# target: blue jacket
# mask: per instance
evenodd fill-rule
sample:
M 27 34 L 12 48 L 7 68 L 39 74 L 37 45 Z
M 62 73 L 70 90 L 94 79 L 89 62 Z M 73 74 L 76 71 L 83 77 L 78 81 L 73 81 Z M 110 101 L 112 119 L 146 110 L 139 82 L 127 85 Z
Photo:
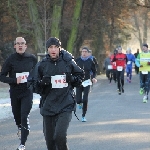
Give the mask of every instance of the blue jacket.
M 127 58 L 127 65 L 128 67 L 132 67 L 132 62 L 135 62 L 135 56 L 134 55 L 130 53 L 131 54 L 126 54 Z

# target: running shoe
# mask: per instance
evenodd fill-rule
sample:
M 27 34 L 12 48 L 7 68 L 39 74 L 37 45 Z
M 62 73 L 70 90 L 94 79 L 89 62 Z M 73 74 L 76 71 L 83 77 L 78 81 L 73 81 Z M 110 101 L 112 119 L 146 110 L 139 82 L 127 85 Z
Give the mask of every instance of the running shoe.
M 19 140 L 21 140 L 21 128 L 18 128 L 17 137 L 18 135 Z
M 121 95 L 121 90 L 118 90 L 118 94 Z
M 19 147 L 15 150 L 25 150 L 25 146 L 23 145 L 19 145 Z
M 82 122 L 86 122 L 87 121 L 85 117 L 82 117 Z
M 147 103 L 148 97 L 146 94 L 143 98 L 143 103 Z
M 79 105 L 78 103 L 78 108 L 81 109 L 82 109 L 83 106 L 81 102 Z
M 139 94 L 143 95 L 144 93 L 144 89 L 142 88 L 140 88 Z

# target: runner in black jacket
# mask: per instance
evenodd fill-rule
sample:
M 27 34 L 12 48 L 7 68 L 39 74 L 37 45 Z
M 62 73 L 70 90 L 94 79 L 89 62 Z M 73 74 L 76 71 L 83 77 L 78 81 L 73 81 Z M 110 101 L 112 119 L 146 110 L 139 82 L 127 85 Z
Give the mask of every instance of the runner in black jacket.
M 84 70 L 85 74 L 85 76 L 84 81 L 82 86 L 76 88 L 76 101 L 78 105 L 79 103 L 79 108 L 81 109 L 82 107 L 82 122 L 86 122 L 85 113 L 86 115 L 88 100 L 88 96 L 90 88 L 90 84 L 91 86 L 92 84 L 93 83 L 91 82 L 95 83 L 98 81 L 95 79 L 96 75 L 96 68 L 95 64 L 91 59 L 90 57 L 89 59 L 89 49 L 86 47 L 84 47 L 82 48 L 81 57 L 77 58 L 76 61 L 77 65 Z M 82 92 L 84 93 L 82 99 Z M 92 74 L 91 76 L 91 72 L 92 70 Z M 92 80 L 92 82 L 90 81 Z
M 37 60 L 35 56 L 31 54 L 29 54 L 25 52 L 27 47 L 25 39 L 21 37 L 17 37 L 14 43 L 14 47 L 16 50 L 16 52 L 10 55 L 6 60 L 2 68 L 0 76 L 0 81 L 6 83 L 10 84 L 10 94 L 12 110 L 16 124 L 18 127 L 18 136 L 21 140 L 20 146 L 16 149 L 19 150 L 24 150 L 25 148 L 25 143 L 27 139 L 27 137 L 29 133 L 30 128 L 29 123 L 29 114 L 32 107 L 32 103 L 33 95 L 32 90 L 27 88 L 27 77 L 32 68 L 34 67 L 37 62 Z
M 61 44 L 59 40 L 59 39 L 52 37 L 47 40 L 46 44 L 48 52 L 48 53 L 45 58 L 41 61 L 38 68 L 39 77 L 39 85 L 42 87 L 40 108 L 40 112 L 43 117 L 43 130 L 46 142 L 47 148 L 49 150 L 68 150 L 67 143 L 67 129 L 71 120 L 72 116 L 72 112 L 73 110 L 74 112 L 76 103 L 75 103 L 73 90 L 74 86 L 78 86 L 81 85 L 84 74 L 82 69 L 78 67 L 72 58 L 71 54 L 64 50 L 61 50 Z

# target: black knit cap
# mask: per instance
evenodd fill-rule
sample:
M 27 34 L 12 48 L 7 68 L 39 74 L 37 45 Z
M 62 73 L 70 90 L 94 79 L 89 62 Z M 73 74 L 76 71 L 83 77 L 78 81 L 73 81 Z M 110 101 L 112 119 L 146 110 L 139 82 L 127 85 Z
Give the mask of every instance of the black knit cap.
M 89 52 L 90 52 L 90 51 L 88 47 L 83 47 L 82 50 L 85 49 Z
M 118 50 L 114 49 L 114 54 L 117 54 L 118 52 Z
M 55 45 L 59 47 L 60 45 L 61 47 L 61 43 L 59 39 L 55 37 L 50 37 L 46 42 L 46 48 L 48 49 L 51 45 Z
M 144 44 L 142 45 L 148 48 L 148 45 L 146 44 Z

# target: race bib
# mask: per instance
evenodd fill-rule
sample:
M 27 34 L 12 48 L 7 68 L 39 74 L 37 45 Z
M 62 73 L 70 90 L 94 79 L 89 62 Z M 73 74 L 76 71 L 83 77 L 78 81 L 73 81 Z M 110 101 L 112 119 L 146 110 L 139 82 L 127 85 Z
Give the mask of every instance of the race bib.
M 66 75 L 54 75 L 56 76 L 51 76 L 52 89 L 53 88 L 63 88 L 68 86 L 68 83 L 66 83 Z
M 121 66 L 117 66 L 117 71 L 122 71 L 123 69 L 123 67 Z
M 112 65 L 108 65 L 108 69 L 112 69 Z
M 27 82 L 27 77 L 29 76 L 29 72 L 23 72 L 21 73 L 16 73 L 16 78 L 21 76 L 21 82 L 19 83 L 23 83 Z
M 131 64 L 131 61 L 128 61 L 127 63 L 128 65 Z
M 90 79 L 87 80 L 83 81 L 85 82 L 82 82 L 83 87 L 87 87 L 88 85 L 92 85 L 92 83 Z
M 144 74 L 148 74 L 148 71 L 141 71 L 143 75 Z

